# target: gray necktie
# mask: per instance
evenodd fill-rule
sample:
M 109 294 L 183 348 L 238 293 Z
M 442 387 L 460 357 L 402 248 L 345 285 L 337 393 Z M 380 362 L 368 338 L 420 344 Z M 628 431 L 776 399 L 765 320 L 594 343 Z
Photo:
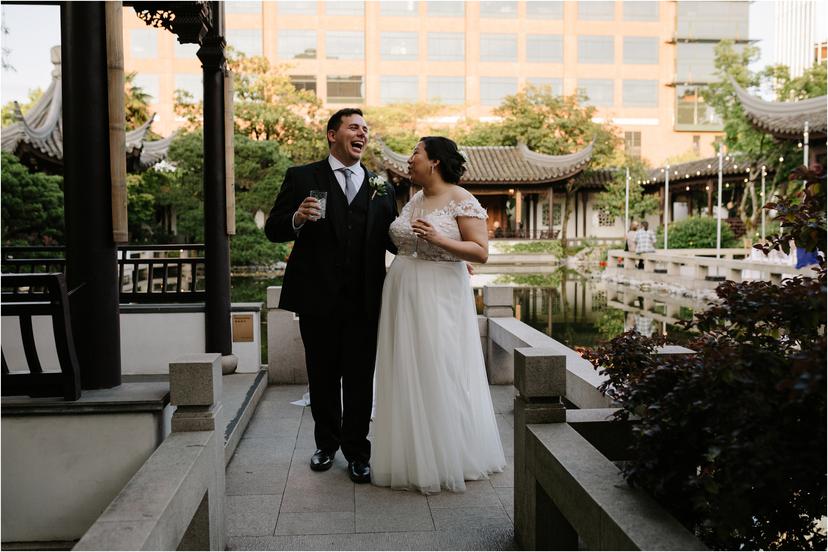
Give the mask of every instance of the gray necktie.
M 350 204 L 354 198 L 356 194 L 355 187 L 351 177 L 352 171 L 348 168 L 340 168 L 339 171 L 344 175 L 345 179 L 345 193 L 348 204 Z

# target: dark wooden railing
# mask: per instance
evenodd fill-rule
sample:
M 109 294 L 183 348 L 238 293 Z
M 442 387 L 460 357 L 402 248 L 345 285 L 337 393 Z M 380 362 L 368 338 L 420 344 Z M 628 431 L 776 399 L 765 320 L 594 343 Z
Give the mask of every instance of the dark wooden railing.
M 206 297 L 204 278 L 204 244 L 167 244 L 161 245 L 130 245 L 118 247 L 117 261 L 119 266 L 120 303 L 161 303 L 202 302 Z M 3 248 L 2 271 L 6 273 L 25 274 L 52 272 L 64 272 L 66 263 L 63 246 L 48 246 L 42 247 L 15 246 Z
M 64 275 L 60 273 L 47 274 L 3 274 L 0 278 L 2 289 L 2 317 L 18 317 L 21 337 L 26 366 L 9 367 L 4 350 L 2 354 L 2 396 L 27 395 L 34 397 L 46 397 L 61 396 L 67 400 L 77 400 L 81 393 L 80 374 L 72 336 L 67 291 Z M 47 316 L 51 318 L 60 372 L 44 372 L 37 349 L 32 320 L 32 316 Z

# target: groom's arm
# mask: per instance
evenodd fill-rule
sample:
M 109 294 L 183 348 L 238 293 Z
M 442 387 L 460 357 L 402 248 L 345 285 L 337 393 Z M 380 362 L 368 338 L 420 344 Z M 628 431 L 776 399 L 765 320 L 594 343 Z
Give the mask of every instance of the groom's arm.
M 294 168 L 289 168 L 286 173 L 285 178 L 266 222 L 264 230 L 268 240 L 275 242 L 286 242 L 296 240 L 297 232 L 294 226 L 294 215 L 303 198 L 297 198 L 297 194 Z
M 393 214 L 391 217 L 389 224 L 395 220 L 398 216 L 397 205 L 395 197 L 395 191 L 393 186 L 389 183 L 385 185 L 390 190 L 389 195 L 391 203 L 393 207 Z M 386 250 L 390 252 L 395 255 L 398 253 L 397 247 L 393 242 L 390 236 L 390 232 L 386 231 L 385 240 L 386 238 Z

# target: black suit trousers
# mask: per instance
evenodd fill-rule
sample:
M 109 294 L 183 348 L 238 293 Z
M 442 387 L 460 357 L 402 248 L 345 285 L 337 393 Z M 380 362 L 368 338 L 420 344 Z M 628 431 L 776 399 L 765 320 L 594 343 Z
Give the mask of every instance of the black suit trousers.
M 315 424 L 314 434 L 317 448 L 328 451 L 334 451 L 341 448 L 347 460 L 370 461 L 370 443 L 367 437 L 369 431 L 373 397 L 373 378 L 376 352 L 377 320 L 364 314 L 364 309 L 345 306 L 332 316 L 324 315 L 301 314 L 299 324 L 305 350 L 312 414 Z

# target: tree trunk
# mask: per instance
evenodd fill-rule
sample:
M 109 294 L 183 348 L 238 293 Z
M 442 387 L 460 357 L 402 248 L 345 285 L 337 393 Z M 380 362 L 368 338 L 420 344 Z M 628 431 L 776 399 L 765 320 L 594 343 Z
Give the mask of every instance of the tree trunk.
M 567 235 L 568 223 L 572 210 L 572 200 L 575 190 L 571 180 L 567 182 L 562 217 L 562 226 L 560 236 L 561 236 L 560 241 L 565 248 L 567 244 Z

